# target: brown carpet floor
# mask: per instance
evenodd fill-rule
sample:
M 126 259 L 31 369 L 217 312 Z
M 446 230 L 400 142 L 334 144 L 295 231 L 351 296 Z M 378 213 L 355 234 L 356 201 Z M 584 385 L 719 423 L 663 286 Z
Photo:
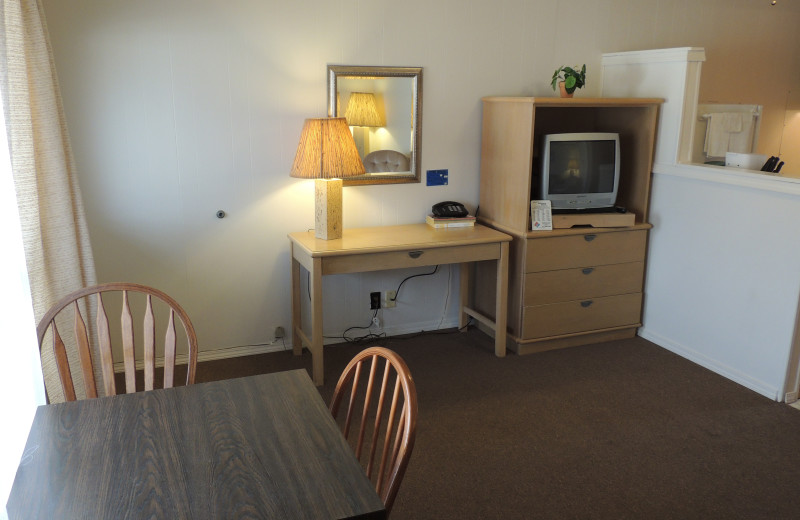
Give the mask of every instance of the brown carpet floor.
M 494 357 L 492 339 L 475 330 L 463 333 L 439 334 L 379 341 L 405 358 L 417 384 L 419 412 L 416 446 L 391 518 L 395 519 L 798 519 L 800 510 L 800 411 L 759 395 L 640 338 L 521 356 Z M 198 365 L 198 382 L 310 366 L 310 354 L 295 358 L 290 351 L 204 363 Z M 327 403 L 343 366 L 365 345 L 332 345 L 325 349 L 326 383 L 319 391 Z

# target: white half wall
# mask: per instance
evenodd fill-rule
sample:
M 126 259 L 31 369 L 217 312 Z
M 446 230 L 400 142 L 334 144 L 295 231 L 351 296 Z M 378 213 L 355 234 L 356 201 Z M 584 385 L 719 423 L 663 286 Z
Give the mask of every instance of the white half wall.
M 711 167 L 658 165 L 654 174 L 650 217 L 654 227 L 650 235 L 643 324 L 640 335 L 778 402 L 794 389 L 796 368 L 790 366 L 800 286 L 800 236 L 795 228 L 800 219 L 800 181 Z
M 659 111 L 659 127 L 654 159 L 655 163 L 689 162 L 697 103 L 702 64 L 705 60 L 705 50 L 701 48 L 688 48 L 682 48 L 610 53 L 603 55 L 602 94 L 607 97 L 659 97 L 665 99 Z
M 778 402 L 797 392 L 798 350 L 795 346 L 795 327 L 800 291 L 800 270 L 796 261 L 800 252 L 800 237 L 795 228 L 800 216 L 800 180 L 760 174 L 732 168 L 679 164 L 690 159 L 700 80 L 700 66 L 705 54 L 699 47 L 604 54 L 603 94 L 661 98 L 666 100 L 660 113 L 652 188 L 649 220 L 653 225 L 649 239 L 643 324 L 638 334 Z

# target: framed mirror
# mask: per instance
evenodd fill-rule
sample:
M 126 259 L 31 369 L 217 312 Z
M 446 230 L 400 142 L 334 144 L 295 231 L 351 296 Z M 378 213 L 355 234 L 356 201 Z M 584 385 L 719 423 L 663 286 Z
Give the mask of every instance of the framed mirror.
M 343 185 L 382 184 L 421 182 L 420 164 L 422 89 L 422 67 L 385 67 L 328 65 L 328 116 L 347 118 L 367 172 L 364 176 L 350 177 L 343 180 Z

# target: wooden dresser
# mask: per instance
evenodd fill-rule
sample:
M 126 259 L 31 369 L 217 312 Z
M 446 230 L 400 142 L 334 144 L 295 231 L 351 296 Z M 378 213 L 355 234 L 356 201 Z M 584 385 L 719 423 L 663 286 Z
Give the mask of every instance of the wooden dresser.
M 478 217 L 481 222 L 511 235 L 509 265 L 508 346 L 520 354 L 634 336 L 641 322 L 648 230 L 648 206 L 656 126 L 660 99 L 607 99 L 515 98 L 488 97 L 483 99 L 480 207 Z M 575 227 L 550 231 L 531 231 L 530 202 L 535 196 L 531 174 L 539 159 L 539 143 L 545 134 L 567 132 L 615 132 L 620 134 L 621 167 L 617 203 L 636 215 L 631 226 L 619 227 Z M 478 265 L 474 306 L 480 311 L 491 315 L 495 282 L 491 268 Z

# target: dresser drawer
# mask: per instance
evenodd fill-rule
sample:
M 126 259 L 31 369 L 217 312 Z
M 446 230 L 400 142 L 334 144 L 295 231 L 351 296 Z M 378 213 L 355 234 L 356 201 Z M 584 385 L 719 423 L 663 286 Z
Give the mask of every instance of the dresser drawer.
M 529 273 L 524 275 L 524 306 L 538 305 L 599 297 L 642 292 L 644 269 L 644 262 L 640 261 L 619 264 Z
M 642 292 L 632 294 L 628 294 L 525 307 L 523 313 L 522 339 L 533 339 L 638 324 L 640 320 Z
M 645 256 L 647 230 L 636 230 L 615 232 L 564 236 L 545 238 L 529 238 L 526 242 L 526 272 L 533 272 L 642 261 Z

